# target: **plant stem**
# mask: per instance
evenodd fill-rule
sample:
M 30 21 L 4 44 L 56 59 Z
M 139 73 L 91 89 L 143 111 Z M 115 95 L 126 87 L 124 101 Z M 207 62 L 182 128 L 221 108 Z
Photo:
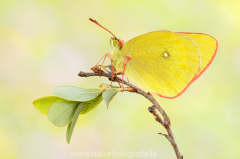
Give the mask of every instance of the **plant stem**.
M 163 127 L 167 130 L 168 134 L 166 134 L 158 133 L 166 137 L 171 144 L 174 150 L 177 157 L 177 159 L 183 159 L 183 157 L 180 152 L 179 150 L 173 134 L 172 131 L 169 117 L 167 115 L 160 105 L 158 103 L 150 93 L 147 93 L 135 86 L 124 80 L 123 81 L 116 76 L 113 78 L 112 79 L 112 75 L 107 73 L 102 70 L 101 71 L 101 76 L 108 77 L 109 80 L 115 82 L 122 83 L 128 86 L 134 90 L 134 92 L 140 94 L 149 100 L 149 101 L 154 105 L 148 108 L 149 112 L 153 114 L 156 118 L 155 118 L 159 123 L 163 125 Z M 94 72 L 95 73 L 91 73 L 87 72 L 87 73 L 81 71 L 78 75 L 81 77 L 100 76 L 100 71 L 98 67 L 96 67 L 92 69 Z M 156 109 L 160 112 L 163 118 L 163 119 L 160 117 L 156 110 Z

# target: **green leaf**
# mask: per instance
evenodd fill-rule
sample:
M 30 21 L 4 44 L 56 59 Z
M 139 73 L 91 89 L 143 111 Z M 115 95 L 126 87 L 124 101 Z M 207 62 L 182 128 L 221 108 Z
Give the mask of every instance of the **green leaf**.
M 97 97 L 102 91 L 102 90 L 95 91 L 81 88 L 70 86 L 57 86 L 59 87 L 55 87 L 52 91 L 54 94 L 62 98 L 75 101 L 81 101 L 83 102 L 91 100 Z
M 100 95 L 99 95 L 94 99 L 87 102 L 86 103 L 82 109 L 80 113 L 81 114 L 85 114 L 97 107 L 101 102 L 103 100 L 102 95 L 101 93 Z
M 107 108 L 110 102 L 113 98 L 118 92 L 118 90 L 114 89 L 107 89 L 109 90 L 105 90 L 102 94 L 102 96 L 107 105 Z
M 49 108 L 48 115 L 49 120 L 55 125 L 60 127 L 65 126 L 71 122 L 73 118 L 75 112 L 78 104 L 79 104 L 79 102 L 69 101 L 60 101 L 62 102 L 57 102 L 55 103 Z
M 69 101 L 62 98 L 55 96 L 47 96 L 45 97 L 44 97 L 37 99 L 34 101 L 33 102 L 34 107 L 40 112 L 46 115 L 47 115 L 48 109 L 49 111 L 50 106 L 57 102 L 62 101 Z
M 86 102 L 82 103 L 79 103 L 77 107 L 77 109 L 74 114 L 74 116 L 72 122 L 69 123 L 67 130 L 66 138 L 68 145 L 70 142 L 73 131 L 74 128 L 77 121 L 79 115 L 83 107 L 86 103 Z

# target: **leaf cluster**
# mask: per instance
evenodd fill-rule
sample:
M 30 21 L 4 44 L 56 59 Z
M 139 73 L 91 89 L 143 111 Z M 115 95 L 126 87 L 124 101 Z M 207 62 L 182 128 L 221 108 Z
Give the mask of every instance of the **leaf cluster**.
M 37 99 L 33 102 L 34 107 L 43 114 L 47 115 L 49 120 L 55 125 L 61 127 L 68 125 L 66 137 L 67 143 L 69 143 L 73 132 L 74 127 L 78 119 L 79 115 L 85 114 L 89 112 L 95 108 L 104 100 L 108 106 L 110 102 L 117 93 L 122 90 L 122 88 L 116 87 L 105 87 L 101 89 L 88 89 L 80 88 L 72 86 L 58 86 L 51 91 L 57 96 L 48 96 Z

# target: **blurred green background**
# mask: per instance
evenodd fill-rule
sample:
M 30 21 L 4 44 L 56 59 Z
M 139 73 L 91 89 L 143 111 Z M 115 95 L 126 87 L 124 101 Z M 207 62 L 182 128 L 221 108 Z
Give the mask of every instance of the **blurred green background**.
M 72 158 L 69 153 L 73 151 L 84 152 L 116 151 L 133 152 L 144 151 L 148 152 L 155 151 L 158 155 L 151 158 L 170 159 L 176 158 L 173 150 L 170 144 L 164 137 L 157 134 L 166 132 L 161 125 L 157 123 L 147 109 L 152 104 L 141 96 L 133 93 L 119 93 L 110 104 L 108 111 L 104 102 L 88 114 L 80 116 L 76 125 L 70 145 L 66 143 L 65 135 L 67 127 L 57 127 L 48 121 L 47 117 L 36 110 L 31 103 L 36 99 L 45 96 L 52 95 L 51 91 L 53 87 L 61 85 L 70 85 L 88 88 L 96 88 L 102 83 L 109 83 L 108 79 L 99 77 L 87 78 L 80 78 L 77 74 L 81 71 L 87 71 L 106 53 L 111 53 L 109 42 L 111 35 L 87 19 L 91 17 L 110 30 L 118 37 L 126 41 L 134 37 L 151 31 L 164 30 L 183 32 L 198 32 L 208 34 L 216 38 L 219 44 L 217 55 L 208 70 L 195 82 L 189 88 L 180 98 L 170 100 L 156 97 L 171 119 L 173 132 L 182 155 L 187 159 L 240 159 L 240 39 L 240 1 L 226 0 L 150 0 L 146 1 L 128 0 L 117 1 L 106 0 L 0 0 L 0 159 L 41 159 L 45 158 L 58 159 Z M 131 157 L 135 158 L 148 158 L 146 157 Z M 111 62 L 107 59 L 106 64 Z

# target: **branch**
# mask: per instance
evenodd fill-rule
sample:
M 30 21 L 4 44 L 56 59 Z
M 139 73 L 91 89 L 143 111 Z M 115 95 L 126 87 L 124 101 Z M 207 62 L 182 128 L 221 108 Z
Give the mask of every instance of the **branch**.
M 78 75 L 81 77 L 99 76 L 101 76 L 107 77 L 110 81 L 122 83 L 130 87 L 135 91 L 133 92 L 140 94 L 149 100 L 149 101 L 154 105 L 148 108 L 149 112 L 153 114 L 156 118 L 155 119 L 161 124 L 162 124 L 168 133 L 169 134 L 166 134 L 158 133 L 164 136 L 168 139 L 172 146 L 178 159 L 183 159 L 183 156 L 181 155 L 176 142 L 174 138 L 174 136 L 171 129 L 170 119 L 169 118 L 165 112 L 150 93 L 147 93 L 143 91 L 137 87 L 124 80 L 123 81 L 116 76 L 115 75 L 112 79 L 112 75 L 107 73 L 102 70 L 101 71 L 101 75 L 100 75 L 100 71 L 99 68 L 96 67 L 92 69 L 95 72 L 93 73 L 86 73 L 81 71 Z M 160 117 L 156 110 L 156 109 L 161 113 L 162 117 Z M 162 118 L 163 116 L 163 120 Z

